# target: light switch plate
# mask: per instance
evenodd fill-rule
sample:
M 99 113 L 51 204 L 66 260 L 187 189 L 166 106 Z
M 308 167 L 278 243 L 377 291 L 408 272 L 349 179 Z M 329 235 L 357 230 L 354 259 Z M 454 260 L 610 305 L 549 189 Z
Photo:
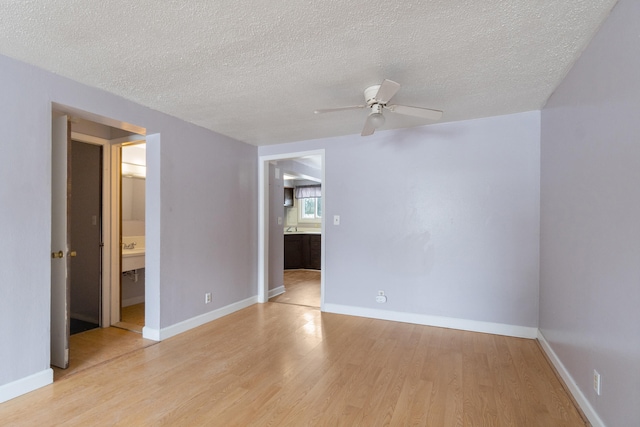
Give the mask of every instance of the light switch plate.
M 334 215 L 333 218 L 333 224 L 336 225 L 340 225 L 340 216 L 338 215 Z

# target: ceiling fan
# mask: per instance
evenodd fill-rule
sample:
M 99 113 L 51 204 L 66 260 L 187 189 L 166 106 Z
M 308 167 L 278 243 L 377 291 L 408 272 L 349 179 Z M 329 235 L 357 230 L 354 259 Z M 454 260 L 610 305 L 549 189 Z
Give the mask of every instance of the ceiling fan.
M 315 114 L 347 110 L 369 108 L 370 111 L 365 123 L 361 135 L 366 136 L 373 134 L 376 129 L 384 124 L 385 119 L 382 113 L 384 108 L 392 112 L 432 120 L 439 120 L 442 116 L 443 112 L 438 110 L 402 105 L 387 105 L 391 98 L 396 94 L 401 85 L 391 80 L 385 79 L 382 84 L 369 87 L 365 89 L 364 94 L 366 105 L 358 105 L 326 109 L 315 110 Z

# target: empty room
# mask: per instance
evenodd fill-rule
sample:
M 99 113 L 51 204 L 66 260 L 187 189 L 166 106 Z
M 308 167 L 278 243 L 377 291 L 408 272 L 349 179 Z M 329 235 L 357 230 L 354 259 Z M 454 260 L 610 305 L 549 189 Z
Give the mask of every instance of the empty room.
M 0 3 L 0 133 L 4 155 L 0 159 L 0 425 L 222 425 L 633 426 L 640 420 L 640 190 L 640 3 L 634 0 L 450 1 L 229 2 L 86 2 L 49 0 Z

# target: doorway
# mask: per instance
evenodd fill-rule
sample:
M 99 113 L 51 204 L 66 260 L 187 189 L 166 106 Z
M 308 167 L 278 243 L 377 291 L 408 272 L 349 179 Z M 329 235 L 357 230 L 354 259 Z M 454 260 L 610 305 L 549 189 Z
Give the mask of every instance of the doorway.
M 318 194 L 311 195 L 316 199 L 306 205 L 314 205 L 316 213 L 325 211 L 324 184 L 324 150 L 310 151 L 260 157 L 259 166 L 260 189 L 259 256 L 259 281 L 258 298 L 259 302 L 280 302 L 319 307 L 322 311 L 324 304 L 325 251 L 326 244 L 324 215 L 317 215 L 313 220 L 298 217 L 298 212 L 305 196 L 299 196 L 298 202 L 292 201 L 287 207 L 286 196 L 294 193 L 283 189 L 295 187 L 297 184 L 317 187 Z M 297 259 L 301 265 L 294 265 Z
M 102 276 L 102 146 L 85 143 L 73 139 L 71 143 L 70 184 L 70 196 L 69 223 L 70 243 L 75 255 L 70 262 L 70 335 L 100 327 L 101 310 Z
M 121 268 L 120 305 L 120 321 L 113 326 L 140 333 L 145 325 L 145 252 L 146 184 L 146 143 L 124 145 L 121 149 L 120 211 L 121 227 Z
M 120 145 L 144 139 L 144 129 L 118 121 L 100 117 L 53 103 L 52 154 L 52 266 L 51 289 L 51 365 L 65 369 L 69 366 L 70 354 L 73 350 L 70 345 L 71 317 L 107 328 L 119 320 L 120 282 L 120 231 L 119 210 Z M 82 287 L 72 286 L 78 276 Z M 88 330 L 73 337 L 94 333 Z M 91 172 L 83 174 L 83 167 Z M 76 173 L 76 183 L 72 180 Z

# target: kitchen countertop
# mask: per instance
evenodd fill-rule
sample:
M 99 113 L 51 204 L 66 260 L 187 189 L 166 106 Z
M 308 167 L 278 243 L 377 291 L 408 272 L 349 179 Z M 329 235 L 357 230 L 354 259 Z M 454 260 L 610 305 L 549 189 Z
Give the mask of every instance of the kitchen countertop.
M 286 231 L 285 230 L 284 235 L 293 235 L 308 234 L 321 235 L 321 231 L 290 231 L 288 232 Z

